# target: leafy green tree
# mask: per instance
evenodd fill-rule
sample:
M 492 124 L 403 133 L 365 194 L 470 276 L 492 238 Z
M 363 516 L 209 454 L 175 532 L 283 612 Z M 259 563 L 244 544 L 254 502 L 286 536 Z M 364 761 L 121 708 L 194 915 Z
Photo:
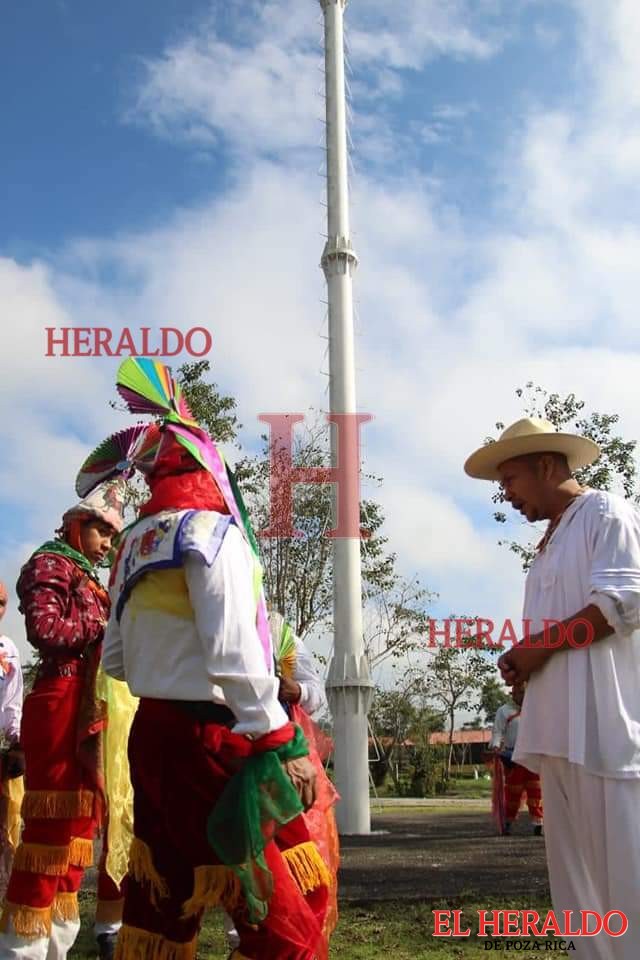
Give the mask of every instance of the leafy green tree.
M 477 708 L 482 687 L 494 669 L 494 665 L 488 658 L 485 651 L 474 646 L 451 646 L 438 649 L 430 664 L 430 674 L 428 688 L 431 701 L 445 714 L 449 739 L 449 747 L 446 772 L 450 780 L 453 755 L 453 743 L 456 712 L 463 710 L 473 710 Z
M 636 442 L 624 440 L 615 430 L 620 417 L 616 414 L 584 413 L 585 403 L 572 393 L 563 396 L 557 393 L 551 393 L 530 381 L 514 392 L 523 401 L 524 416 L 548 419 L 559 430 L 566 430 L 585 436 L 598 444 L 603 453 L 595 463 L 576 472 L 575 477 L 581 484 L 602 490 L 617 492 L 636 503 L 640 502 L 640 493 L 635 456 Z M 528 569 L 535 555 L 535 546 L 532 542 L 524 545 L 515 540 L 499 540 L 500 544 L 506 546 L 520 558 L 524 570 Z M 507 515 L 501 510 L 496 510 L 493 515 L 496 521 L 503 524 L 507 522 Z M 503 494 L 499 489 L 492 498 L 494 504 L 499 505 L 504 502 Z M 498 422 L 495 430 L 502 431 L 506 425 Z M 487 443 L 494 442 L 494 438 L 487 438 Z
M 486 724 L 493 724 L 497 710 L 503 705 L 510 701 L 510 696 L 499 681 L 494 677 L 488 677 L 484 683 L 481 689 L 479 701 L 479 707 L 483 711 Z

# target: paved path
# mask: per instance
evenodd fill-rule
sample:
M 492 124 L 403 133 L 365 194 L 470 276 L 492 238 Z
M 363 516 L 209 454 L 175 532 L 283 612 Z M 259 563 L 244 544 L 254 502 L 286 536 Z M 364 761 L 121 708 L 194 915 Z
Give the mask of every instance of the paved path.
M 438 810 L 409 808 L 384 811 L 372 818 L 372 829 L 377 832 L 368 837 L 346 837 L 342 839 L 342 865 L 340 881 L 340 897 L 348 900 L 449 899 L 473 893 L 477 898 L 529 894 L 549 896 L 544 839 L 532 836 L 532 829 L 525 814 L 520 814 L 511 837 L 497 837 L 488 809 L 473 809 L 464 800 L 462 804 L 442 806 Z

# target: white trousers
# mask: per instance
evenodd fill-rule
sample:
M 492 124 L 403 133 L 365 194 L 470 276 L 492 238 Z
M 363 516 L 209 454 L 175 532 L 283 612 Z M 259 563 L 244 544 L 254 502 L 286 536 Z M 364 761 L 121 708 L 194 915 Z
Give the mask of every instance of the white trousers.
M 553 907 L 561 922 L 563 910 L 574 910 L 573 928 L 579 927 L 579 911 L 588 909 L 604 914 L 613 909 L 625 913 L 629 922 L 628 933 L 617 939 L 603 933 L 593 938 L 578 937 L 574 939 L 576 950 L 569 954 L 577 960 L 640 960 L 640 779 L 614 779 L 595 776 L 563 758 L 542 757 L 541 775 L 545 825 L 545 839 Z M 617 931 L 619 922 L 617 918 L 611 924 Z
M 10 930 L 5 934 L 0 934 L 0 960 L 66 960 L 67 956 L 77 937 L 80 927 L 80 921 L 54 921 L 52 923 L 51 938 L 28 939 L 17 935 Z

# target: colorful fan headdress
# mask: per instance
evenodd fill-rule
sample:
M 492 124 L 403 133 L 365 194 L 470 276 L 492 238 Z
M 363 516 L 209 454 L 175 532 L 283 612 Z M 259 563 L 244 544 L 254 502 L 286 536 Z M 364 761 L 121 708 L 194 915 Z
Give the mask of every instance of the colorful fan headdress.
M 257 543 L 243 500 L 234 478 L 217 446 L 194 418 L 180 387 L 167 366 L 157 360 L 129 357 L 120 365 L 116 379 L 117 390 L 131 412 L 137 414 L 148 414 L 162 420 L 145 426 L 139 424 L 128 431 L 121 431 L 102 443 L 89 457 L 79 472 L 77 483 L 82 489 L 89 489 L 107 476 L 124 475 L 134 467 L 151 476 L 163 466 L 163 456 L 169 460 L 177 442 L 194 461 L 212 475 L 232 516 L 250 544 L 254 557 L 254 590 L 257 626 L 269 670 L 273 668 L 271 640 L 266 607 L 262 586 L 262 570 Z
M 117 432 L 100 444 L 88 457 L 81 468 L 76 479 L 76 491 L 81 498 L 85 497 L 101 483 L 119 477 L 127 479 L 132 475 L 136 467 L 142 469 L 145 463 L 152 462 L 157 453 L 161 437 L 160 430 L 156 424 L 138 424 Z

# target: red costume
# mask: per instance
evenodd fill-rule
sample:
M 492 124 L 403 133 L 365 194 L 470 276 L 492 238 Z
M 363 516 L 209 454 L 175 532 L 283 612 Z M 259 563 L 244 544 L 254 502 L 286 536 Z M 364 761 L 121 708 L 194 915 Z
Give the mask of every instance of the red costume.
M 29 642 L 37 649 L 40 658 L 35 683 L 24 704 L 21 737 L 26 763 L 22 840 L 16 852 L 1 923 L 5 936 L 0 943 L 3 957 L 45 958 L 53 941 L 53 956 L 65 957 L 79 929 L 78 894 L 85 868 L 93 863 L 93 841 L 104 814 L 104 783 L 102 770 L 101 735 L 106 723 L 104 704 L 95 697 L 95 683 L 101 643 L 110 607 L 108 594 L 100 584 L 88 559 L 65 539 L 45 543 L 22 568 L 17 587 Z M 92 498 L 97 509 L 82 509 L 85 520 L 106 516 L 100 509 L 101 493 Z M 118 523 L 112 506 L 107 507 L 108 522 Z

